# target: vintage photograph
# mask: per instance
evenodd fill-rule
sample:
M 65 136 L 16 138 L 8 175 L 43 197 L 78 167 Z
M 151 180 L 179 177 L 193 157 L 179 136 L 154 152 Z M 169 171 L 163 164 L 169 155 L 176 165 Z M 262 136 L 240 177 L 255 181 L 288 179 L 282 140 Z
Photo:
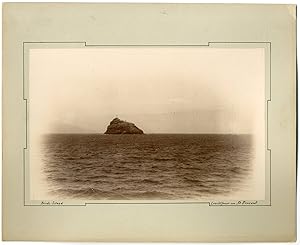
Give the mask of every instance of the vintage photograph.
M 50 48 L 29 49 L 29 75 L 28 126 L 30 154 L 30 200 L 185 200 L 189 201 L 255 199 L 265 199 L 265 102 L 265 53 L 263 48 L 194 47 L 163 46 L 159 47 L 135 46 L 131 47 L 120 46 L 116 47 Z

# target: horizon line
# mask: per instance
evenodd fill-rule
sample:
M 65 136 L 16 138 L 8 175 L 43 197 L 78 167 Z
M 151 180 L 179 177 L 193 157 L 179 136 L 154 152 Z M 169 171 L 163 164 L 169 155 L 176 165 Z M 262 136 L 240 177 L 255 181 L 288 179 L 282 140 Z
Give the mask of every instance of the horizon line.
M 74 133 L 76 132 L 68 133 L 53 132 L 49 133 L 42 133 L 42 135 L 53 134 L 73 134 L 84 135 L 82 134 L 89 135 L 93 134 L 98 135 L 188 135 L 186 134 L 195 135 L 215 135 L 213 134 L 220 135 L 251 135 L 254 133 L 214 133 L 210 132 L 204 133 L 152 133 L 134 134 L 113 134 L 97 133 L 93 132 L 95 133 L 90 132 L 88 133 L 82 132 L 84 133 Z

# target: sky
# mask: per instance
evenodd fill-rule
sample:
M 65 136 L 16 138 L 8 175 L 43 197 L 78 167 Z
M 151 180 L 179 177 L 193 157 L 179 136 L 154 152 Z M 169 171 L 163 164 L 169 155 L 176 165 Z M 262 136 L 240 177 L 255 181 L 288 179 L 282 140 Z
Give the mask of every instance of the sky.
M 114 47 L 86 48 L 54 49 L 30 49 L 29 62 L 29 123 L 31 132 L 42 133 L 104 133 L 110 121 L 117 116 L 121 119 L 134 123 L 146 133 L 230 133 L 237 134 L 244 133 L 251 134 L 264 127 L 265 89 L 265 59 L 264 48 L 242 48 L 182 47 Z

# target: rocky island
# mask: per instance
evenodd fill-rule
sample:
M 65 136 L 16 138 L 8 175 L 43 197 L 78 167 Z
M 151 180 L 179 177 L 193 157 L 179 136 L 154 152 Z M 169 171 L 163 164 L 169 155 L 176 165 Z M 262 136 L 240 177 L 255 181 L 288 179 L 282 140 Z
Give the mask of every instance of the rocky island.
M 106 132 L 103 134 L 144 134 L 142 130 L 137 127 L 132 123 L 121 120 L 118 118 L 114 118 L 110 123 L 107 128 Z

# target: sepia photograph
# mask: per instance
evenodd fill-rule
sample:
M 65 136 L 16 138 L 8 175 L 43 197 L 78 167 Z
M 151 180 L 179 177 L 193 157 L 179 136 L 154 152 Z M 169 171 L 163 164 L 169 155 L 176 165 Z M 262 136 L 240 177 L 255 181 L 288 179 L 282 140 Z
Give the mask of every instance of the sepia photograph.
M 161 46 L 157 47 L 147 46 L 117 47 L 51 48 L 33 48 L 29 50 L 29 78 L 28 125 L 30 153 L 30 200 L 145 200 L 196 201 L 219 200 L 263 200 L 265 196 L 265 152 L 266 146 L 265 107 L 265 48 L 242 48 Z
M 297 8 L 296 4 L 122 3 L 33 3 L 6 3 L 2 5 L 3 35 L 2 154 L 2 240 L 7 241 L 76 242 L 202 242 L 206 243 L 247 242 L 295 242 L 297 238 L 297 99 Z
M 2 7 L 3 37 L 2 74 L 2 241 L 59 242 L 185 242 L 221 243 L 232 242 L 295 242 L 297 238 L 297 130 L 298 117 L 297 110 L 297 5 L 293 4 L 126 3 L 69 3 L 5 2 Z

